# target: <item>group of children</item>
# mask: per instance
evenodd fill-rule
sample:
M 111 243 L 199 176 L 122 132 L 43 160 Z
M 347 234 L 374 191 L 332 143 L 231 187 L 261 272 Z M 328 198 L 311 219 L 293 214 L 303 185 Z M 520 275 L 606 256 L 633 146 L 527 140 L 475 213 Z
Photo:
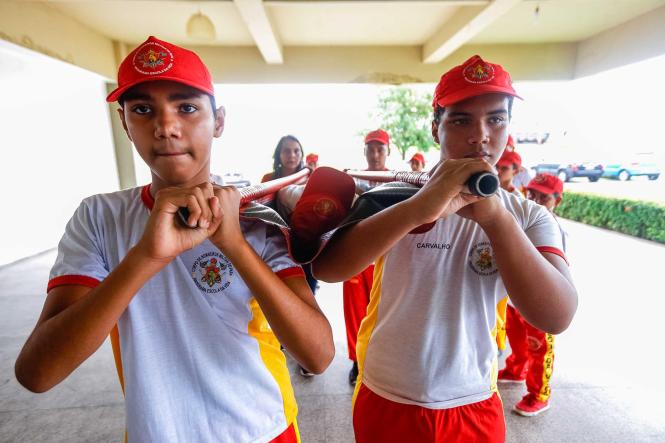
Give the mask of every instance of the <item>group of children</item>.
M 290 258 L 284 236 L 278 229 L 240 210 L 237 189 L 209 183 L 211 141 L 223 133 L 226 110 L 216 106 L 210 72 L 195 53 L 151 36 L 128 55 L 118 70 L 118 87 L 106 100 L 118 103 L 122 126 L 153 174 L 150 185 L 84 199 L 65 229 L 51 273 L 43 312 L 16 361 L 16 377 L 29 390 L 42 393 L 65 379 L 110 336 L 126 406 L 127 441 L 298 442 L 297 407 L 282 347 L 308 372 L 322 373 L 335 355 L 330 325 L 318 306 L 301 267 Z M 536 330 L 552 335 L 566 330 L 576 310 L 577 295 L 568 271 L 559 225 L 545 207 L 504 190 L 487 199 L 464 193 L 467 177 L 479 171 L 493 172 L 507 144 L 513 97 L 518 97 L 504 68 L 475 56 L 442 75 L 434 94 L 432 135 L 441 148 L 441 160 L 432 170 L 429 182 L 410 197 L 335 232 L 313 265 L 313 275 L 324 281 L 350 281 L 362 273 L 369 291 L 356 340 L 357 381 L 353 398 L 353 425 L 357 442 L 504 442 L 505 424 L 497 388 L 496 305 L 508 293 L 514 307 L 508 313 Z M 377 130 L 365 143 L 369 169 L 385 168 L 389 136 Z M 534 363 L 523 364 L 516 357 L 512 371 L 505 370 L 498 378 L 521 380 Z M 547 177 L 526 190 L 543 205 L 549 195 Z M 180 207 L 187 207 L 190 217 L 182 224 L 176 216 Z
M 499 314 L 505 320 L 505 330 L 512 352 L 506 359 L 506 367 L 498 372 L 498 381 L 502 383 L 513 383 L 520 384 L 526 382 L 527 394 L 512 408 L 516 413 L 525 416 L 534 416 L 549 409 L 550 385 L 554 360 L 554 335 L 543 331 L 529 324 L 520 314 L 508 298 L 505 303 L 500 303 Z M 516 178 L 522 168 L 521 156 L 513 150 L 506 150 L 497 163 L 501 187 L 508 192 L 523 195 L 528 199 L 541 205 L 552 213 L 563 197 L 563 183 L 558 177 L 547 174 L 539 174 L 518 190 L 519 182 Z M 566 234 L 559 224 L 563 251 L 566 251 Z

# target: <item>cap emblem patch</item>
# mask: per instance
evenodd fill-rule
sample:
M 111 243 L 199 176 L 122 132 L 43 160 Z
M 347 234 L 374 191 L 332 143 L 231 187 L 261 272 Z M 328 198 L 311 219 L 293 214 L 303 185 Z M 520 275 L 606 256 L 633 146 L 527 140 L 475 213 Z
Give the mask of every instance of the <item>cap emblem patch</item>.
M 493 67 L 487 63 L 480 61 L 476 61 L 463 69 L 463 75 L 465 80 L 471 83 L 477 84 L 481 84 L 489 82 L 493 80 L 495 75 Z
M 139 48 L 134 57 L 133 65 L 136 70 L 142 74 L 149 75 L 154 75 L 161 74 L 169 70 L 173 65 L 173 55 L 170 50 L 164 46 L 154 42 L 149 42 Z
M 327 218 L 333 216 L 337 212 L 337 208 L 334 202 L 327 198 L 320 198 L 315 204 L 313 209 L 316 215 L 322 218 Z

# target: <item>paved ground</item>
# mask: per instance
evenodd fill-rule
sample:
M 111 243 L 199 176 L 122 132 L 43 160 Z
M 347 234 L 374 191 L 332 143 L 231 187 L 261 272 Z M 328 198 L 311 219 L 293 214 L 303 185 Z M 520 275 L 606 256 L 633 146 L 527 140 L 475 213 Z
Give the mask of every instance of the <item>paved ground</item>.
M 556 339 L 552 409 L 535 418 L 526 419 L 510 413 L 510 408 L 522 395 L 523 387 L 502 388 L 509 442 L 665 442 L 665 388 L 662 381 L 665 358 L 662 328 L 664 308 L 663 272 L 665 246 L 578 224 L 563 221 L 570 235 L 569 258 L 581 298 L 578 313 L 570 329 Z M 64 382 L 46 394 L 34 395 L 20 388 L 13 375 L 14 360 L 40 312 L 48 269 L 54 258 L 52 252 L 0 269 L 0 442 L 121 442 L 123 435 L 124 414 L 121 395 L 108 343 Z M 349 365 L 346 356 L 341 300 L 341 285 L 323 285 L 317 298 L 333 324 L 338 355 L 324 375 L 305 380 L 296 374 L 294 362 L 290 362 L 300 407 L 299 420 L 303 442 L 353 443 L 350 415 L 351 388 L 346 382 Z

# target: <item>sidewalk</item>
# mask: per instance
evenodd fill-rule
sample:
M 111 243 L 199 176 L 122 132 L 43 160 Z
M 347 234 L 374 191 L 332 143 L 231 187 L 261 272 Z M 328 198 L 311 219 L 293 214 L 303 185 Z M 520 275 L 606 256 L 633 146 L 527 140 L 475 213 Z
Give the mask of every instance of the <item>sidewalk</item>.
M 513 386 L 501 389 L 506 417 L 508 442 L 665 442 L 665 388 L 661 382 L 665 360 L 662 325 L 665 308 L 663 282 L 665 258 L 665 246 L 563 220 L 562 224 L 570 234 L 568 256 L 580 295 L 580 306 L 572 326 L 555 343 L 552 408 L 538 417 L 524 418 L 509 412 L 512 405 L 522 397 L 524 387 Z M 41 311 L 48 271 L 55 255 L 50 253 L 0 269 L 0 442 L 119 442 L 123 440 L 124 412 L 121 393 L 108 342 L 65 381 L 46 394 L 34 395 L 20 387 L 12 374 L 15 358 Z M 323 284 L 317 298 L 333 327 L 337 354 L 330 368 L 321 376 L 305 379 L 298 375 L 294 361 L 290 361 L 293 382 L 300 406 L 299 423 L 303 443 L 353 443 L 350 409 L 352 390 L 347 380 L 350 364 L 347 359 L 340 284 Z

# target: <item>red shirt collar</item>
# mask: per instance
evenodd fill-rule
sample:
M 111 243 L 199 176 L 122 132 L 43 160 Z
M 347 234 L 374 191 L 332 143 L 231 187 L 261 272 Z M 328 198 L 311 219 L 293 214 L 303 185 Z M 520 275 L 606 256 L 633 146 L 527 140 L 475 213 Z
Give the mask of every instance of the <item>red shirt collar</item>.
M 155 202 L 153 197 L 150 192 L 150 184 L 148 184 L 143 187 L 141 191 L 141 198 L 145 206 L 150 210 L 152 210 Z

